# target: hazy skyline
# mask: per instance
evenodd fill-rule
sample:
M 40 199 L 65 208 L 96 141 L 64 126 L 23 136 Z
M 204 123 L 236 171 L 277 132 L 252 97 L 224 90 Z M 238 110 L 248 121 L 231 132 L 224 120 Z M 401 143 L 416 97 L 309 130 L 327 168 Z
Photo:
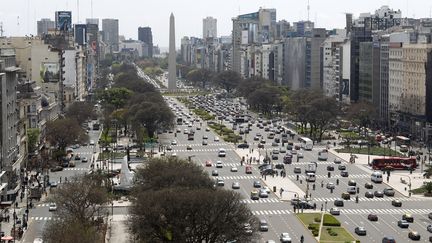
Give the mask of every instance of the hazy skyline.
M 176 45 L 180 46 L 180 39 L 184 36 L 202 37 L 202 19 L 210 15 L 217 19 L 218 36 L 231 34 L 232 26 L 232 18 L 238 15 L 257 11 L 260 7 L 277 9 L 277 20 L 285 19 L 291 23 L 300 20 L 307 20 L 307 0 L 296 1 L 282 0 L 220 0 L 216 1 L 202 0 L 160 0 L 156 1 L 128 0 L 121 1 L 109 0 L 0 0 L 1 5 L 0 14 L 0 22 L 3 22 L 4 36 L 22 36 L 30 34 L 36 35 L 36 21 L 42 18 L 49 18 L 54 20 L 55 11 L 62 10 L 72 11 L 73 23 L 85 23 L 85 18 L 114 18 L 119 19 L 119 33 L 127 38 L 137 39 L 138 26 L 151 26 L 153 34 L 153 44 L 164 48 L 168 47 L 169 25 L 169 16 L 173 11 L 176 21 Z M 316 22 L 316 27 L 333 28 L 345 28 L 345 12 L 353 13 L 356 19 L 360 13 L 375 11 L 383 5 L 387 5 L 391 8 L 401 10 L 403 17 L 425 18 L 431 15 L 432 4 L 431 0 L 371 0 L 355 1 L 333 0 L 310 0 L 310 20 Z M 79 13 L 77 6 L 79 1 Z

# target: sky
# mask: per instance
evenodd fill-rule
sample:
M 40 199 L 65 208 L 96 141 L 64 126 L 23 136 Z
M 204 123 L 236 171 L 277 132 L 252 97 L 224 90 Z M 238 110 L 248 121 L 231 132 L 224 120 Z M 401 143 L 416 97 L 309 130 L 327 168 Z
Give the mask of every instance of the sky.
M 167 48 L 169 41 L 169 20 L 170 12 L 174 13 L 176 24 L 176 46 L 180 46 L 180 39 L 184 36 L 202 37 L 202 19 L 210 15 L 217 19 L 218 36 L 231 34 L 232 26 L 232 18 L 240 14 L 255 12 L 261 7 L 266 8 L 275 8 L 277 12 L 277 20 L 285 19 L 290 22 L 302 20 L 307 20 L 308 16 L 307 8 L 308 0 L 120 0 L 0 0 L 0 20 L 3 24 L 4 36 L 22 36 L 36 33 L 36 22 L 42 18 L 49 18 L 54 20 L 55 11 L 64 10 L 72 11 L 73 23 L 85 23 L 85 18 L 114 18 L 119 19 L 119 33 L 127 38 L 137 39 L 137 29 L 141 26 L 151 26 L 153 34 L 153 43 L 163 48 Z M 432 0 L 310 0 L 310 20 L 316 22 L 315 26 L 329 29 L 345 27 L 345 18 L 344 13 L 353 13 L 355 18 L 361 13 L 374 11 L 383 5 L 387 5 L 394 9 L 401 9 L 403 17 L 413 17 L 417 18 L 430 17 L 432 12 Z

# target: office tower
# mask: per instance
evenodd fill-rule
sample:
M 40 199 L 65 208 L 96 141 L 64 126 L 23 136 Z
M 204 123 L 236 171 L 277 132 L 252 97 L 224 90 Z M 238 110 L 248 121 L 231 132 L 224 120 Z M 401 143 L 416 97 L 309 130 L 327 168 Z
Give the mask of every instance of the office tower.
M 86 24 L 92 24 L 99 25 L 99 19 L 97 18 L 87 18 L 86 20 Z
M 170 16 L 169 39 L 169 46 L 168 67 L 168 73 L 169 71 L 168 78 L 168 90 L 171 91 L 175 91 L 177 87 L 176 84 L 176 59 L 175 38 L 175 21 L 173 13 L 172 12 Z
M 50 19 L 46 18 L 44 18 L 39 21 L 37 21 L 37 34 L 38 36 L 42 36 L 43 34 L 47 34 L 48 32 L 48 30 L 56 28 L 55 27 L 55 22 Z
M 102 19 L 103 40 L 108 46 L 109 52 L 117 52 L 119 49 L 119 23 L 118 19 Z
M 139 27 L 138 30 L 138 40 L 139 40 L 147 44 L 147 48 L 148 48 L 147 52 L 149 57 L 153 57 L 153 43 L 152 32 L 151 27 Z
M 217 19 L 212 17 L 207 17 L 203 19 L 203 39 L 212 38 L 216 38 L 217 36 Z

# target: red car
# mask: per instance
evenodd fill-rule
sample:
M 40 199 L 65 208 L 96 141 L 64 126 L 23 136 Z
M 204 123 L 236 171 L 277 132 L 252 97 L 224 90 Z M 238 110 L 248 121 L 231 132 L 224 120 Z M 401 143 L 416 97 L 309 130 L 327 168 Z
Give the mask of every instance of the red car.
M 205 162 L 205 166 L 207 167 L 211 167 L 212 166 L 212 162 L 209 160 Z

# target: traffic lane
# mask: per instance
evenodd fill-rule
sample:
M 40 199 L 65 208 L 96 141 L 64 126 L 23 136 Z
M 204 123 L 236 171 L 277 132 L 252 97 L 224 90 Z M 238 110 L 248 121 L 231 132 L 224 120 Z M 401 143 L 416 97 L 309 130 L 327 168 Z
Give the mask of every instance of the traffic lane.
M 270 228 L 272 228 L 271 232 L 277 232 L 274 238 L 268 238 L 264 240 L 272 239 L 273 240 L 278 241 L 280 233 L 286 232 L 289 233 L 292 239 L 292 242 L 299 242 L 302 235 L 304 236 L 304 242 L 316 242 L 315 238 L 311 234 L 298 219 L 294 214 L 288 214 L 284 215 L 270 215 L 267 217 Z
M 362 242 L 381 242 L 382 237 L 392 235 L 387 233 L 387 234 L 383 231 L 383 227 L 381 224 L 380 219 L 376 222 L 368 221 L 367 216 L 361 215 L 354 215 L 342 214 L 336 218 L 340 219 L 339 220 L 347 230 Z M 367 234 L 366 236 L 360 236 L 355 233 L 355 227 L 365 227 Z

